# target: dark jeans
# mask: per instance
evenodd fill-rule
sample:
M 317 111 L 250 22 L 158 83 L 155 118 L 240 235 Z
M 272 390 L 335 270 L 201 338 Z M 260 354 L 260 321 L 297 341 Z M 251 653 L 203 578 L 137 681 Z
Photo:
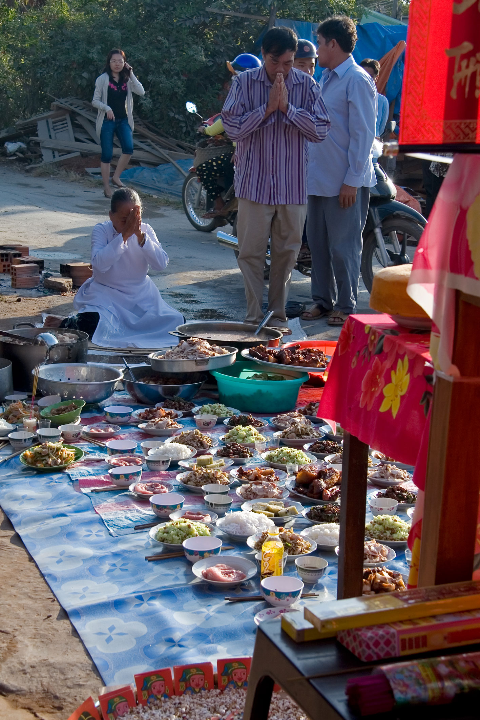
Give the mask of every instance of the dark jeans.
M 430 171 L 431 160 L 426 161 L 422 161 L 423 183 L 426 196 L 426 204 L 424 214 L 427 220 L 432 209 L 439 191 L 445 177 L 438 177 Z
M 100 138 L 102 151 L 101 158 L 101 163 L 110 163 L 113 155 L 113 140 L 115 132 L 121 145 L 122 153 L 129 155 L 133 154 L 133 135 L 127 117 L 120 120 L 109 120 L 105 118 L 102 125 Z
M 91 340 L 99 321 L 100 317 L 99 313 L 95 312 L 84 312 L 64 319 L 60 324 L 60 328 L 79 330 L 88 334 L 90 340 Z

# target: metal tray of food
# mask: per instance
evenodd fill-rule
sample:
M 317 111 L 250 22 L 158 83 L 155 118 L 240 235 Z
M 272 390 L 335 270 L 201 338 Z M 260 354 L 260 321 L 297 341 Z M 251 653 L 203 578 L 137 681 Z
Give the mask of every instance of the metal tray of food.
M 256 358 L 250 355 L 247 348 L 246 350 L 242 350 L 241 354 L 243 358 L 267 367 L 272 371 L 277 370 L 294 370 L 312 373 L 319 373 L 326 370 L 327 366 L 314 367 L 286 364 L 274 363 Z
M 148 359 L 152 368 L 157 372 L 168 373 L 183 373 L 194 372 L 217 369 L 229 366 L 235 363 L 237 353 L 239 349 L 229 346 L 220 346 L 229 351 L 227 354 L 204 358 L 192 359 L 167 359 L 163 358 L 164 353 L 171 348 L 164 348 L 148 355 Z

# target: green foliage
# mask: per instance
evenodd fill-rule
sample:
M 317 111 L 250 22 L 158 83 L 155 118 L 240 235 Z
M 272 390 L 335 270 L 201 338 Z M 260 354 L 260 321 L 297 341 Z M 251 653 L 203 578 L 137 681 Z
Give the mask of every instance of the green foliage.
M 264 26 L 261 21 L 218 15 L 207 10 L 214 0 L 178 0 L 175 4 L 164 0 L 48 0 L 43 4 L 26 6 L 16 0 L 9 0 L 9 5 L 0 4 L 0 95 L 3 99 L 1 124 L 4 128 L 17 120 L 48 109 L 54 97 L 74 96 L 92 100 L 95 79 L 102 71 L 107 51 L 120 46 L 146 90 L 145 98 L 134 100 L 137 112 L 172 135 L 190 137 L 197 122 L 185 113 L 185 101 L 193 100 L 205 118 L 221 109 L 229 76 L 224 62 L 240 52 L 258 52 L 254 45 Z M 277 0 L 277 17 L 287 17 L 315 22 L 335 13 L 346 13 L 357 19 L 361 16 L 362 4 L 357 0 Z M 216 7 L 244 13 L 268 16 L 271 0 L 221 1 Z

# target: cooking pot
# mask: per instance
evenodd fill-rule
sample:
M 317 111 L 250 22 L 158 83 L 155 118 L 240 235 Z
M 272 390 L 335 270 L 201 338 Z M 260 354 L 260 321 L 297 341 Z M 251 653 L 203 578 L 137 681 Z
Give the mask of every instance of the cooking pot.
M 212 343 L 222 345 L 233 345 L 240 351 L 260 344 L 264 344 L 270 347 L 278 347 L 283 336 L 282 332 L 274 328 L 263 327 L 255 337 L 254 335 L 258 325 L 231 321 L 197 321 L 178 326 L 171 334 L 184 339 L 190 337 L 194 337 L 206 340 Z
M 0 357 L 7 359 L 12 361 L 13 375 L 13 385 L 16 390 L 31 390 L 33 386 L 33 378 L 32 371 L 36 366 L 47 362 L 48 348 L 44 345 L 16 344 L 0 336 Z M 77 336 L 77 341 L 68 343 L 60 342 L 51 348 L 49 362 L 54 364 L 69 362 L 82 363 L 87 361 L 88 343 L 88 334 L 77 330 L 65 329 L 48 329 L 49 332 L 56 336 L 60 334 L 67 333 Z M 33 339 L 38 335 L 45 332 L 45 328 L 36 328 L 27 323 L 18 323 L 10 333 L 19 337 L 20 343 L 22 338 Z

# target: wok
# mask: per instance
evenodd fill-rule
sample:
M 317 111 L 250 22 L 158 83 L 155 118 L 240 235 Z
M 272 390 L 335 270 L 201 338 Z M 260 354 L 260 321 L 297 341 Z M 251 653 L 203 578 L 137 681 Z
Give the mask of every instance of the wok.
M 231 321 L 199 321 L 179 325 L 171 334 L 184 339 L 190 337 L 194 337 L 206 340 L 210 342 L 222 345 L 234 345 L 239 351 L 253 347 L 260 344 L 265 344 L 271 347 L 278 347 L 283 336 L 279 329 L 263 327 L 256 336 L 254 334 L 258 325 Z

